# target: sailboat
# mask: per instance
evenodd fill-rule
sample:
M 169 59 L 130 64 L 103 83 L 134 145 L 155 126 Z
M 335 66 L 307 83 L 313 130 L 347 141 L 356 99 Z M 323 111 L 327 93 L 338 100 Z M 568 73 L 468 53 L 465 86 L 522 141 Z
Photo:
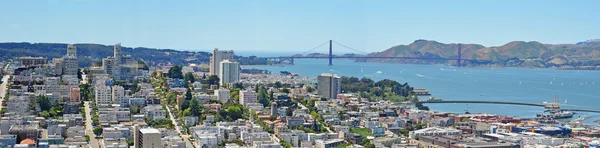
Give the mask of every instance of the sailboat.
M 551 80 L 550 85 L 553 83 Z
M 522 84 L 522 81 L 520 81 L 519 84 Z
M 564 104 L 567 104 L 567 100 L 566 98 Z

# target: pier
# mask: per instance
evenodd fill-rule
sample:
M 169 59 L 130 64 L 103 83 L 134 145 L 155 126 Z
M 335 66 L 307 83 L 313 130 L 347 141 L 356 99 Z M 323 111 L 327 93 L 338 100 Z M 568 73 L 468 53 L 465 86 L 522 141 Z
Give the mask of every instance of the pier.
M 600 110 L 579 109 L 560 109 L 560 103 L 556 102 L 546 103 L 533 103 L 521 102 L 501 101 L 495 101 L 475 100 L 428 100 L 426 101 L 417 101 L 416 103 L 424 104 L 429 103 L 464 103 L 485 104 L 502 104 L 515 105 L 534 106 L 539 107 L 543 107 L 546 109 L 555 110 L 568 111 L 581 112 L 585 112 L 600 113 Z

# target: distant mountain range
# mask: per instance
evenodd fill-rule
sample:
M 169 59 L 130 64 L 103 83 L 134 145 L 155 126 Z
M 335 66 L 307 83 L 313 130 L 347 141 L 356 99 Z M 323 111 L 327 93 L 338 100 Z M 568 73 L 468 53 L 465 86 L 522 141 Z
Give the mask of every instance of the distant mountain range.
M 212 54 L 208 52 L 203 52 L 183 51 L 171 49 L 159 49 L 140 47 L 133 48 L 129 47 L 122 47 L 121 49 L 124 54 L 129 55 L 138 60 L 142 60 L 149 63 L 151 65 L 164 65 L 168 64 L 177 65 L 186 65 L 192 63 L 208 63 Z M 30 43 L 24 42 L 22 43 L 0 43 L 0 61 L 23 56 L 46 57 L 49 59 L 61 57 L 66 54 L 67 44 L 57 43 Z M 77 48 L 77 53 L 80 67 L 86 67 L 98 62 L 101 62 L 101 59 L 109 56 L 113 56 L 114 45 L 88 44 L 74 44 Z M 248 57 L 236 56 L 236 58 L 242 65 L 253 65 L 266 64 L 266 60 L 252 56 Z
M 461 58 L 464 59 L 483 60 L 481 61 L 465 62 L 464 66 L 480 66 L 484 65 L 488 66 L 509 67 L 550 67 L 570 69 L 591 69 L 600 68 L 595 66 L 600 66 L 600 40 L 589 40 L 573 44 L 544 44 L 534 41 L 527 42 L 523 41 L 515 41 L 496 47 L 487 47 L 477 44 L 462 44 Z M 428 57 L 451 58 L 457 58 L 458 54 L 458 44 L 454 43 L 450 44 L 446 44 L 435 41 L 427 40 L 417 40 L 408 45 L 401 45 L 395 46 L 381 52 L 374 52 L 365 56 L 387 56 L 410 57 Z M 448 64 L 455 65 L 457 61 L 433 60 L 410 60 L 388 59 L 367 59 L 359 61 L 368 62 L 381 62 L 404 63 L 427 64 Z

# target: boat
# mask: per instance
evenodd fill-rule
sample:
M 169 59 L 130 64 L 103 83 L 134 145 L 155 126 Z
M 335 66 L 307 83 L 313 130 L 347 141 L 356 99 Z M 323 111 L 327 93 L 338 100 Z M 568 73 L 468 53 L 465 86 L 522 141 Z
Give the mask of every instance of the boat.
M 375 72 L 378 74 L 382 74 L 382 72 L 380 71 Z
M 545 113 L 541 114 L 537 114 L 538 117 L 544 118 L 555 119 L 559 119 L 572 118 L 575 113 L 570 111 L 550 111 L 550 113 L 548 114 Z
M 564 104 L 567 104 L 567 101 L 566 98 Z

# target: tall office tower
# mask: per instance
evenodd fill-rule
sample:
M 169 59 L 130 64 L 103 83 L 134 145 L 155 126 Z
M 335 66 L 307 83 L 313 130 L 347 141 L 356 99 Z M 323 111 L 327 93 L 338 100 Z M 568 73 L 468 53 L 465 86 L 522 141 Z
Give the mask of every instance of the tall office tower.
M 239 63 L 237 62 L 232 62 L 228 60 L 223 60 L 225 61 L 220 62 L 220 71 L 219 69 L 220 74 L 219 75 L 220 85 L 228 84 L 239 80 Z
M 318 94 L 325 98 L 330 99 L 335 99 L 337 98 L 337 94 L 341 92 L 341 82 L 340 78 L 336 75 L 329 74 L 325 73 L 317 77 L 318 81 L 317 86 Z
M 228 60 L 233 61 L 234 59 L 234 52 L 233 50 L 225 51 L 219 51 L 216 47 L 213 52 L 213 54 L 210 58 L 210 75 L 216 75 L 220 78 L 223 78 L 219 75 L 220 73 L 220 62 L 227 59 Z
M 78 62 L 76 54 L 76 47 L 73 45 L 68 45 L 67 49 L 67 53 L 63 58 L 63 74 L 66 75 L 77 75 L 79 69 L 78 64 Z

